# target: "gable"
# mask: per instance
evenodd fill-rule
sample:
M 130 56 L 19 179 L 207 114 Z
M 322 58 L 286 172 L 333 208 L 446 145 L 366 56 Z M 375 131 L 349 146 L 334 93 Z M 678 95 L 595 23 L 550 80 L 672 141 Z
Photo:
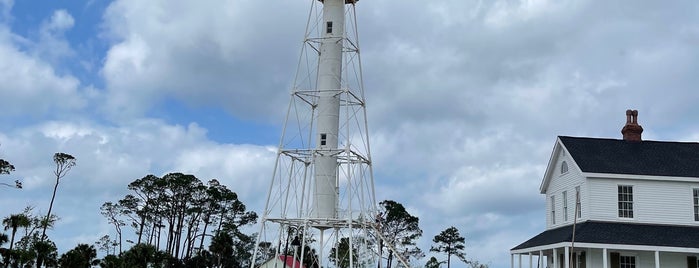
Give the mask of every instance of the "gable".
M 577 165 L 565 147 L 561 142 L 560 139 L 557 139 L 552 152 L 543 178 L 540 187 L 540 193 L 545 194 L 548 189 L 552 179 L 558 177 L 558 175 L 568 172 L 570 172 L 575 169 L 578 169 Z

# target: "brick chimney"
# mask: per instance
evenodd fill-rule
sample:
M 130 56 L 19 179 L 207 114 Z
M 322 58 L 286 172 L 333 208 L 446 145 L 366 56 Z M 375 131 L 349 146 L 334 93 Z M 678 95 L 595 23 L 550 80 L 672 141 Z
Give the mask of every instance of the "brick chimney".
M 623 140 L 630 142 L 642 142 L 641 135 L 644 129 L 637 123 L 638 111 L 636 110 L 627 110 L 626 112 L 627 120 L 625 126 L 622 128 L 621 132 L 623 136 Z

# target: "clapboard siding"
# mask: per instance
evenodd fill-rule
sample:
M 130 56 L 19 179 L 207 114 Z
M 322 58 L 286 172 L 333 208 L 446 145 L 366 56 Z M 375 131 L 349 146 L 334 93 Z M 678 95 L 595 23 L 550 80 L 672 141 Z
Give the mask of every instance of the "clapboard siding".
M 699 188 L 699 183 L 630 179 L 588 178 L 587 182 L 590 194 L 590 205 L 589 218 L 593 220 L 610 221 L 629 221 L 642 223 L 696 225 L 699 223 L 694 221 L 692 188 Z M 633 185 L 633 205 L 634 219 L 618 218 L 618 185 Z
M 580 185 L 581 197 L 581 218 L 577 221 L 583 221 L 586 217 L 587 204 L 586 199 L 587 189 L 584 185 L 585 180 L 580 170 L 575 163 L 563 150 L 559 150 L 556 154 L 554 160 L 555 166 L 551 175 L 550 182 L 546 191 L 546 205 L 547 229 L 550 229 L 573 223 L 575 207 L 575 187 Z M 551 214 L 551 196 L 555 196 L 556 223 L 553 225 Z M 564 221 L 564 216 L 563 205 L 564 207 L 563 195 L 563 191 L 567 191 L 567 197 L 568 207 L 567 211 L 568 219 Z M 564 160 L 567 164 L 568 168 L 568 172 L 562 173 L 560 168 Z

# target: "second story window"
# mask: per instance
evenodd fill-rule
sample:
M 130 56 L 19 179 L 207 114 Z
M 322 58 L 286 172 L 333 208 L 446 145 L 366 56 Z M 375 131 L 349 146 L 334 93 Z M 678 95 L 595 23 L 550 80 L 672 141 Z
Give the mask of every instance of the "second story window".
M 564 221 L 567 221 L 568 219 L 568 204 L 567 195 L 567 191 L 563 191 L 562 195 L 563 201 L 563 211 Z
M 618 217 L 623 218 L 633 218 L 633 186 L 629 185 L 618 185 Z
M 568 172 L 568 166 L 566 161 L 563 161 L 561 165 L 561 174 L 564 174 Z
M 556 224 L 555 207 L 555 196 L 552 196 L 550 197 L 551 201 L 551 220 L 552 224 Z
M 693 191 L 693 197 L 694 215 L 694 219 L 695 221 L 699 221 L 699 188 L 694 188 Z
M 580 186 L 576 186 L 575 189 L 576 194 L 575 198 L 576 202 L 576 216 L 577 218 L 581 218 L 581 207 Z

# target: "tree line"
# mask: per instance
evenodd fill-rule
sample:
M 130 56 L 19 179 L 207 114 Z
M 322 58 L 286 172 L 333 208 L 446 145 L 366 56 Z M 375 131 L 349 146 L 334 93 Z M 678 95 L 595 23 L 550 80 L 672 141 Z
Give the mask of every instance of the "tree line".
M 55 166 L 54 173 L 55 183 L 46 215 L 37 214 L 34 207 L 26 207 L 21 212 L 4 217 L 1 224 L 9 234 L 0 233 L 0 254 L 2 267 L 91 267 L 96 266 L 110 268 L 135 267 L 225 267 L 240 268 L 260 265 L 273 257 L 276 250 L 271 246 L 278 241 L 261 241 L 259 246 L 263 251 L 256 260 L 251 260 L 257 234 L 246 234 L 240 229 L 257 223 L 257 213 L 248 210 L 235 192 L 214 179 L 205 182 L 193 175 L 180 173 L 170 173 L 163 176 L 147 175 L 128 184 L 128 192 L 122 199 L 103 202 L 99 212 L 113 228 L 113 232 L 103 236 L 92 244 L 80 244 L 60 255 L 55 244 L 46 233 L 60 219 L 52 211 L 59 184 L 76 164 L 76 158 L 67 153 L 56 153 L 53 158 Z M 425 252 L 416 245 L 423 233 L 419 226 L 419 218 L 407 212 L 404 206 L 396 201 L 386 200 L 379 203 L 380 212 L 377 218 L 377 229 L 385 239 L 376 239 L 374 250 L 380 257 L 381 267 L 402 267 L 396 260 L 402 258 L 414 264 L 425 257 Z M 444 264 L 449 268 L 453 257 L 475 268 L 488 267 L 465 257 L 465 239 L 453 225 L 435 236 L 430 251 L 447 256 L 443 261 L 432 256 L 425 264 L 425 268 L 437 268 Z M 333 267 L 342 268 L 349 267 L 351 257 L 356 264 L 357 249 L 349 249 L 349 238 L 340 238 L 328 257 Z M 304 266 L 310 268 L 322 268 L 315 249 L 309 247 L 305 251 Z M 0 159 L 0 174 L 9 174 L 16 169 L 6 160 Z M 22 189 L 21 181 L 17 180 L 14 184 L 0 182 L 2 186 Z M 303 235 L 292 230 L 286 230 L 296 239 Z M 280 253 L 291 255 L 288 247 L 289 241 L 284 241 L 287 246 Z M 102 252 L 102 258 L 97 258 L 98 252 Z

